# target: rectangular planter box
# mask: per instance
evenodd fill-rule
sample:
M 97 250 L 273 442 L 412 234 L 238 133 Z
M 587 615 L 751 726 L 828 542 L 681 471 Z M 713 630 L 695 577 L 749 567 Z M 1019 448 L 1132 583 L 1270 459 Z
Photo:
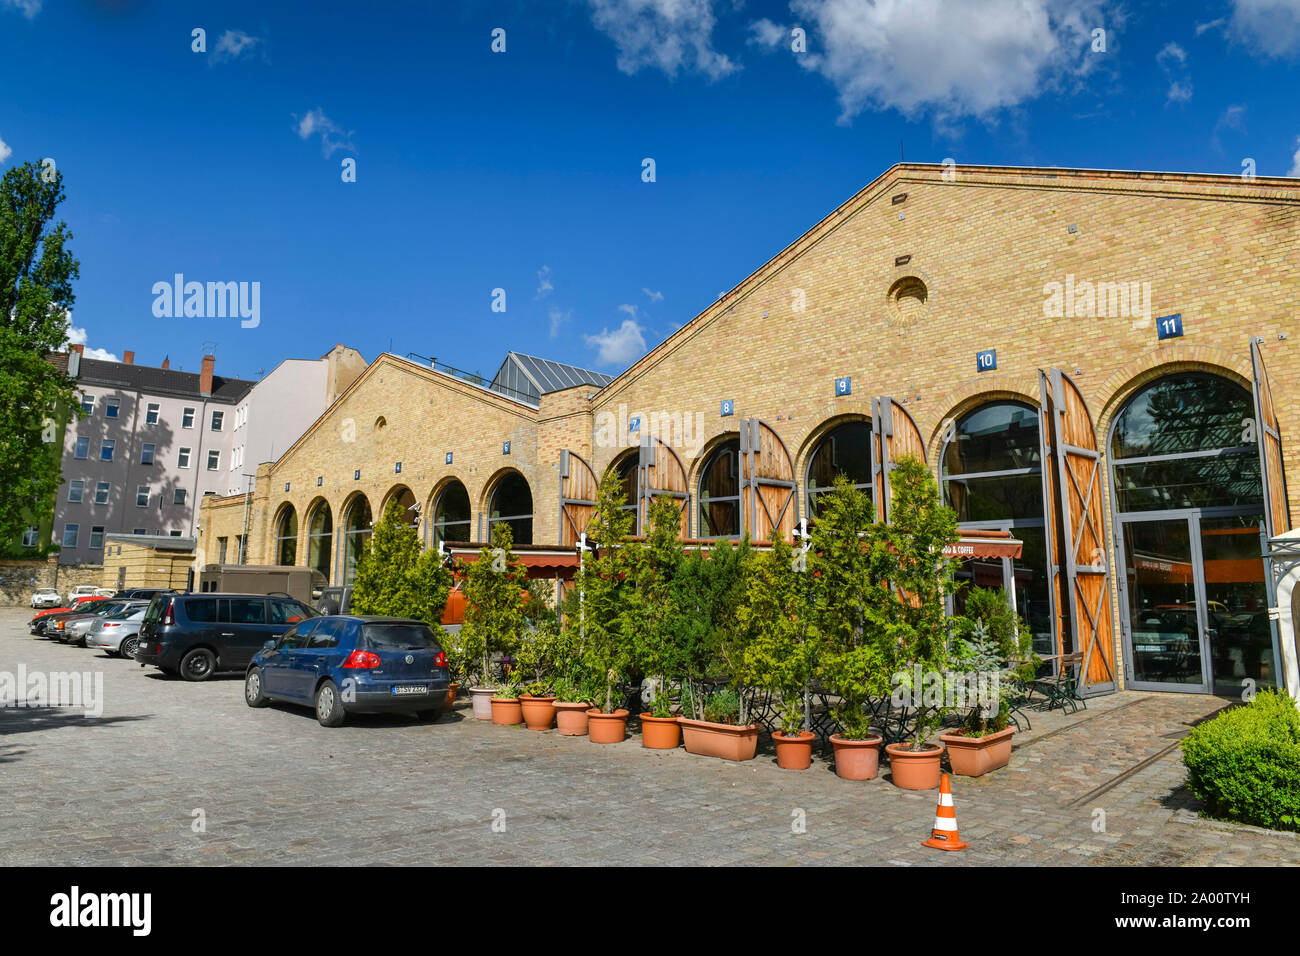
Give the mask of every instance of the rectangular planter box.
M 738 726 L 683 718 L 679 719 L 685 748 L 689 753 L 736 761 L 754 759 L 760 727 L 756 724 Z
M 1011 753 L 1014 726 L 981 738 L 972 738 L 959 734 L 943 734 L 938 738 L 946 744 L 950 764 L 954 774 L 976 777 L 1008 765 Z

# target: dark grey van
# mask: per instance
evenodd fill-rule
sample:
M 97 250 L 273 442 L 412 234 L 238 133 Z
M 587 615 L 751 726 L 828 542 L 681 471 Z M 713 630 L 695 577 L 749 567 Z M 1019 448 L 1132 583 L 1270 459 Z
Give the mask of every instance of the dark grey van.
M 291 597 L 244 594 L 188 592 L 156 595 L 152 600 L 141 624 L 135 660 L 143 666 L 153 665 L 169 675 L 178 674 L 189 681 L 203 681 L 220 672 L 242 672 L 267 641 L 276 639 L 296 623 L 317 616 L 317 612 L 306 604 Z

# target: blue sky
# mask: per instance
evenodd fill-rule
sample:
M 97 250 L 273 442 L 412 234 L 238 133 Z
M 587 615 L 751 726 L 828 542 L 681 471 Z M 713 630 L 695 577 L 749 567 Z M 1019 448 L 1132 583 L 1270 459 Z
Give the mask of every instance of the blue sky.
M 1048 0 L 537 0 L 533 2 L 133 2 L 129 0 L 0 0 L 0 168 L 49 156 L 66 177 L 63 209 L 82 268 L 72 323 L 88 349 L 196 370 L 205 345 L 215 344 L 219 372 L 253 378 L 285 357 L 316 357 L 342 341 L 372 358 L 381 351 L 414 352 L 490 375 L 509 348 L 617 373 L 900 158 L 917 161 L 1240 173 L 1251 158 L 1259 175 L 1300 176 L 1300 0 L 1126 3 Z M 152 287 L 178 273 L 190 280 L 260 282 L 260 324 L 244 329 L 237 318 L 156 317 Z M 193 52 L 193 29 L 204 29 L 206 52 Z M 341 181 L 346 159 L 356 162 L 356 182 Z M 496 28 L 505 30 L 505 52 L 491 51 Z M 491 310 L 497 288 L 506 292 L 506 312 Z M 804 31 L 806 52 L 793 52 L 794 28 Z M 642 181 L 645 158 L 655 162 L 655 182 Z

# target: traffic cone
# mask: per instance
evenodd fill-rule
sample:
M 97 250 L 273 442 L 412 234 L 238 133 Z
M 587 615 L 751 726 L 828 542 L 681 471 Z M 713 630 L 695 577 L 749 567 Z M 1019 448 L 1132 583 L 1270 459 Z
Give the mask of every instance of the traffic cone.
M 932 836 L 923 842 L 923 845 L 947 851 L 959 851 L 969 847 L 969 843 L 961 841 L 958 830 L 952 794 L 948 774 L 942 774 L 940 794 Z

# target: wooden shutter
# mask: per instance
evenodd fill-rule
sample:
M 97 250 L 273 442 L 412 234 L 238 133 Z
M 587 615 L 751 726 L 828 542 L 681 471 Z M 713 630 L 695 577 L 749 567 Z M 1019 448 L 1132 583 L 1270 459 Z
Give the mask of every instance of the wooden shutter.
M 741 463 L 740 484 L 742 507 L 742 530 L 747 530 L 755 542 L 767 542 L 774 527 L 785 540 L 792 540 L 798 509 L 793 462 L 783 442 L 771 427 L 757 418 L 740 421 L 740 455 Z
M 560 459 L 560 519 L 559 540 L 560 546 L 571 547 L 577 544 L 580 536 L 585 530 L 595 510 L 598 485 L 594 472 L 589 464 L 579 454 L 563 449 Z
M 1062 599 L 1060 553 L 1060 523 L 1056 492 L 1055 443 L 1053 438 L 1054 406 L 1051 389 L 1046 373 L 1039 369 L 1040 400 L 1039 419 L 1040 462 L 1042 485 L 1043 511 L 1045 526 L 1045 549 L 1049 580 L 1048 597 L 1050 626 L 1052 630 L 1052 652 L 1059 654 L 1067 653 L 1066 629 L 1068 625 L 1069 613 Z
M 872 399 L 872 458 L 873 492 L 876 515 L 879 520 L 888 521 L 890 504 L 889 475 L 902 457 L 910 454 L 926 462 L 925 445 L 919 429 L 907 410 L 889 396 Z
M 1054 470 L 1055 516 L 1059 556 L 1054 575 L 1063 606 L 1068 609 L 1072 651 L 1084 652 L 1079 691 L 1087 696 L 1116 689 L 1109 571 L 1105 539 L 1101 457 L 1089 411 L 1080 391 L 1070 378 L 1057 368 L 1044 375 L 1040 370 L 1040 388 L 1050 430 L 1051 462 L 1043 461 L 1043 471 Z
M 689 494 L 687 488 L 686 471 L 680 458 L 674 450 L 660 439 L 642 437 L 640 448 L 637 478 L 638 491 L 636 533 L 643 534 L 649 530 L 649 505 L 655 498 L 665 496 L 679 499 L 682 515 L 679 537 L 685 539 L 689 537 Z
M 1291 529 L 1288 500 L 1282 460 L 1280 433 L 1269 380 L 1257 339 L 1252 338 L 1250 345 L 1253 374 L 1253 390 L 1255 417 L 1255 432 L 1260 454 L 1266 528 L 1269 538 L 1279 535 Z

